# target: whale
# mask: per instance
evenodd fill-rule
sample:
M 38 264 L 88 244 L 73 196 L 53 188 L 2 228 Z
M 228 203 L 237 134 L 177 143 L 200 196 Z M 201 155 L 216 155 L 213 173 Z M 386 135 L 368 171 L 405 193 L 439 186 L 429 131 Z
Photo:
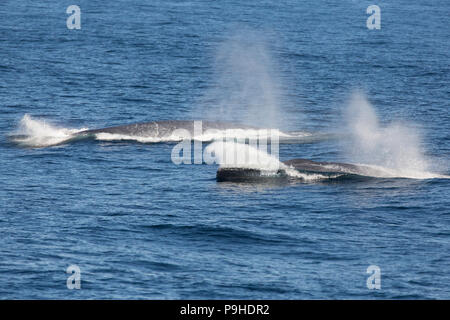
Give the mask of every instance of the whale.
M 218 130 L 241 129 L 246 130 L 258 130 L 261 128 L 236 123 L 215 121 L 191 120 L 164 120 L 162 121 L 153 121 L 129 124 L 125 125 L 115 126 L 97 129 L 85 130 L 78 133 L 78 135 L 86 135 L 103 133 L 114 134 L 137 137 L 151 137 L 160 138 L 169 136 L 176 130 L 181 129 L 185 130 L 193 136 L 195 128 L 195 124 L 200 125 L 202 130 L 209 130 L 213 129 Z
M 87 136 L 97 136 L 100 134 L 106 134 L 115 135 L 132 138 L 150 138 L 152 142 L 176 142 L 181 140 L 187 136 L 173 135 L 176 131 L 182 129 L 188 135 L 187 138 L 197 138 L 208 131 L 213 130 L 214 134 L 208 136 L 202 136 L 202 139 L 209 140 L 228 138 L 244 139 L 267 136 L 269 140 L 276 137 L 277 141 L 284 144 L 297 143 L 304 144 L 336 139 L 339 138 L 337 134 L 321 133 L 315 133 L 304 131 L 283 131 L 273 128 L 264 128 L 240 123 L 221 121 L 189 120 L 162 120 L 136 123 L 81 131 L 76 134 L 76 138 Z
M 367 165 L 355 164 L 336 162 L 322 162 L 314 161 L 306 159 L 292 159 L 282 162 L 287 166 L 296 170 L 303 173 L 320 174 L 332 175 L 341 174 L 345 174 L 365 176 L 379 176 L 387 174 L 382 170 Z
M 263 171 L 265 169 L 257 168 L 223 167 L 219 167 L 216 174 L 216 180 L 219 182 L 238 182 L 257 181 L 279 179 L 291 179 L 292 177 L 288 171 L 293 169 L 300 173 L 314 175 L 319 175 L 324 178 L 333 178 L 339 176 L 351 176 L 370 177 L 385 176 L 386 172 L 380 169 L 366 165 L 353 164 L 337 162 L 322 162 L 305 159 L 293 159 L 281 162 L 281 167 L 270 175 Z
M 221 121 L 193 120 L 168 120 L 140 122 L 122 125 L 91 129 L 87 128 L 74 129 L 55 126 L 39 119 L 34 119 L 26 114 L 22 119 L 18 130 L 8 135 L 10 141 L 20 146 L 38 148 L 52 146 L 92 138 L 96 140 L 117 141 L 137 141 L 143 143 L 175 143 L 185 140 L 193 140 L 210 141 L 228 139 L 236 139 L 241 140 L 265 138 L 272 141 L 277 138 L 279 143 L 312 143 L 337 138 L 331 134 L 300 131 L 290 131 L 284 132 L 274 128 L 265 128 L 233 122 Z

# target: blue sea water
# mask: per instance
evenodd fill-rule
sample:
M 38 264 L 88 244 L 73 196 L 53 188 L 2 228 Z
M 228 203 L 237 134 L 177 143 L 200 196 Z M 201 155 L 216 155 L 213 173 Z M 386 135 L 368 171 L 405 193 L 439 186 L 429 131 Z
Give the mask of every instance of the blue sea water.
M 90 139 L 43 148 L 20 147 L 9 139 L 25 114 L 63 128 L 96 128 L 150 120 L 215 118 L 221 120 L 249 119 L 245 103 L 261 98 L 237 92 L 238 99 L 223 100 L 243 88 L 233 86 L 239 77 L 269 67 L 271 77 L 265 79 L 277 110 L 281 110 L 283 129 L 333 133 L 343 126 L 343 112 L 354 89 L 364 91 L 384 126 L 394 121 L 411 122 L 420 134 L 425 155 L 441 174 L 449 174 L 450 133 L 449 98 L 450 48 L 449 1 L 264 1 L 252 3 L 245 1 L 60 1 L 2 0 L 0 4 L 0 299 L 352 299 L 450 299 L 450 179 L 379 178 L 328 182 L 316 181 L 297 183 L 220 183 L 214 180 L 218 165 L 174 165 L 170 156 L 174 144 Z M 336 139 L 309 144 L 281 144 L 280 159 L 303 158 L 324 161 L 352 161 Z M 373 3 L 381 7 L 381 30 L 368 30 L 366 8 Z M 66 8 L 74 3 L 81 8 L 81 30 L 68 30 Z M 81 270 L 81 290 L 68 290 L 66 267 L 76 264 Z M 369 290 L 366 284 L 368 266 L 377 265 L 381 271 L 381 290 Z M 239 70 L 255 62 L 253 68 Z

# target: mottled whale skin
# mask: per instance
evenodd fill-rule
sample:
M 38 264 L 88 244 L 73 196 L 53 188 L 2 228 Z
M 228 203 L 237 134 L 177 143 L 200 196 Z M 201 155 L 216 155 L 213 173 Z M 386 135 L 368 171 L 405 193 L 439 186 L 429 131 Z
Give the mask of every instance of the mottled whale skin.
M 174 130 L 181 129 L 187 130 L 190 134 L 194 134 L 194 122 L 197 120 L 166 120 L 162 121 L 154 121 L 131 124 L 83 131 L 78 134 L 95 134 L 102 133 L 117 134 L 129 136 L 144 137 L 154 137 L 158 138 L 163 137 L 170 136 Z M 259 128 L 240 124 L 226 122 L 212 121 L 198 121 L 201 125 L 202 131 L 210 129 L 224 130 L 229 129 L 257 129 Z
M 278 142 L 285 144 L 291 143 L 296 144 L 314 143 L 327 140 L 337 139 L 339 135 L 324 133 L 313 133 L 301 131 L 290 131 L 284 132 L 274 128 L 265 128 L 232 122 L 220 121 L 186 120 L 165 120 L 161 121 L 154 121 L 130 124 L 83 131 L 76 134 L 76 138 L 81 138 L 84 136 L 89 136 L 99 134 L 110 134 L 121 135 L 126 137 L 141 138 L 167 139 L 172 142 L 174 131 L 178 129 L 183 129 L 187 131 L 191 137 L 199 133 L 194 131 L 194 123 L 197 122 L 198 127 L 201 123 L 200 135 L 209 130 L 216 130 L 221 131 L 220 135 L 223 135 L 226 130 L 264 130 L 260 133 L 263 135 L 268 134 L 273 135 L 278 137 Z M 229 135 L 236 134 L 236 137 L 246 137 L 246 132 L 236 132 Z
M 294 169 L 302 173 L 316 174 L 320 174 L 324 176 L 333 176 L 338 174 L 364 176 L 383 176 L 384 172 L 368 166 L 334 162 L 318 162 L 306 159 L 294 159 L 281 162 L 286 166 Z M 255 181 L 277 178 L 287 178 L 289 177 L 284 169 L 280 168 L 274 175 L 269 176 L 262 174 L 261 169 L 223 167 L 218 169 L 216 176 L 217 181 L 222 182 L 228 181 L 233 182 Z
M 301 172 L 311 173 L 326 174 L 343 174 L 366 175 L 375 176 L 384 174 L 383 172 L 372 167 L 361 165 L 352 164 L 335 162 L 318 162 L 306 159 L 293 159 L 282 162 L 286 165 L 292 167 L 297 170 Z

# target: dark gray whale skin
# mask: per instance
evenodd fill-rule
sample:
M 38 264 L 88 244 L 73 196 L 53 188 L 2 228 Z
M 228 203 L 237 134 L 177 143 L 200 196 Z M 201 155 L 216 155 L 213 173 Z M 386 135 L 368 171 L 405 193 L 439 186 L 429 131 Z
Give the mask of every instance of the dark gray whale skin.
M 162 121 L 154 121 L 131 124 L 83 131 L 78 134 L 81 135 L 103 133 L 118 134 L 130 136 L 147 137 L 155 137 L 159 138 L 161 137 L 170 136 L 174 130 L 181 129 L 187 130 L 190 134 L 194 134 L 194 120 L 166 120 Z M 210 129 L 224 130 L 229 129 L 259 129 L 251 126 L 227 122 L 205 121 L 198 121 L 201 122 L 203 132 L 204 131 Z
M 281 162 L 284 164 L 295 169 L 301 173 L 320 174 L 326 176 L 333 176 L 337 174 L 340 174 L 352 176 L 382 176 L 383 172 L 368 166 L 343 163 L 333 162 L 320 162 L 304 159 L 294 159 Z M 262 175 L 260 169 L 238 168 L 219 168 L 216 175 L 216 180 L 220 182 L 228 181 L 231 182 L 259 181 L 277 178 L 289 178 L 284 169 L 280 168 L 273 176 Z

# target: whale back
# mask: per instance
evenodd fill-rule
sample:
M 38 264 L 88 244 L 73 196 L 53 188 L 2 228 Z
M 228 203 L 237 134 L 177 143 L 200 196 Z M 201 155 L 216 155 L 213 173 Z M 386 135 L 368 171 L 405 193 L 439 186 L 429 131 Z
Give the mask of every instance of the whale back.
M 90 134 L 105 133 L 144 137 L 148 136 L 161 137 L 171 135 L 175 130 L 180 129 L 187 130 L 190 134 L 194 134 L 194 120 L 167 120 L 163 121 L 156 121 L 137 123 L 103 128 L 83 131 L 79 134 Z M 199 122 L 203 131 L 210 129 L 224 130 L 229 129 L 256 129 L 256 127 L 234 123 L 210 121 L 199 121 Z

